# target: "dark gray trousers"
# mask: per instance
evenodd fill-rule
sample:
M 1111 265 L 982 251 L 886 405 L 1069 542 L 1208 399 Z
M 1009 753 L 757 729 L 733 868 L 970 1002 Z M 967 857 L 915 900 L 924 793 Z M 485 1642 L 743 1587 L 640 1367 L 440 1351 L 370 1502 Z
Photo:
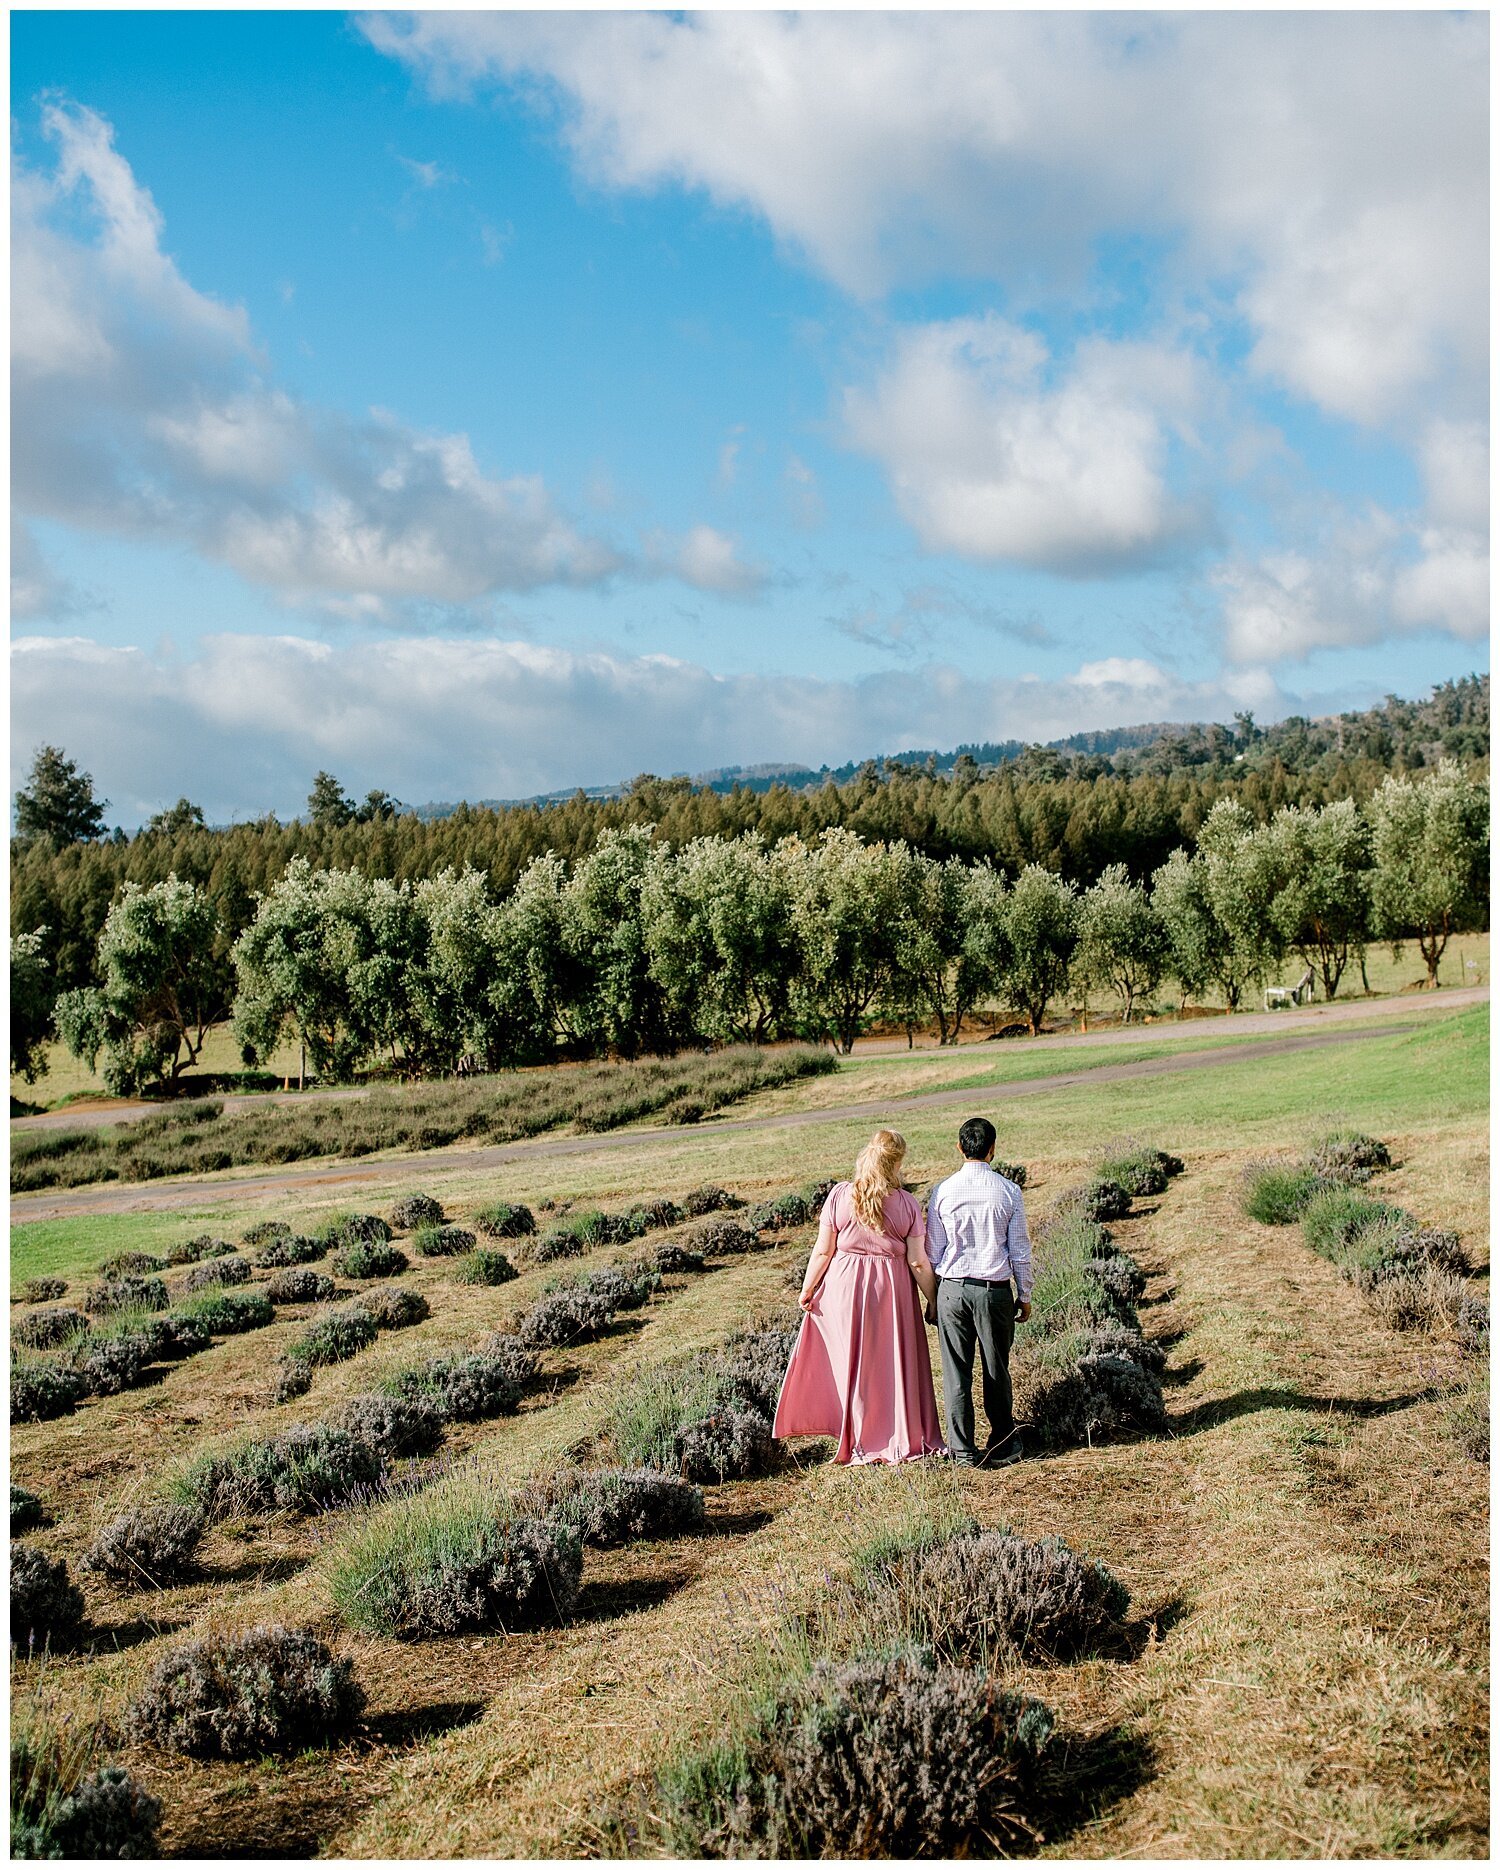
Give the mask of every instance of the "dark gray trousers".
M 1008 1362 L 1014 1335 L 1016 1305 L 1012 1284 L 991 1285 L 958 1279 L 939 1278 L 937 1301 L 937 1325 L 948 1420 L 948 1441 L 954 1458 L 963 1463 L 981 1458 L 976 1447 L 973 1396 L 973 1372 L 976 1344 L 981 1360 L 983 1404 L 990 1432 L 986 1453 L 1001 1446 L 1013 1433 L 1012 1393 Z

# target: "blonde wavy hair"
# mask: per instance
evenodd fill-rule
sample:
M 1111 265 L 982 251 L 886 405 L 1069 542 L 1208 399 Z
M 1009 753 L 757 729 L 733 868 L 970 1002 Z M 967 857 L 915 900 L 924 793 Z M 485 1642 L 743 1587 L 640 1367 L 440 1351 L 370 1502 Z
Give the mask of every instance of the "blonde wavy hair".
M 852 1197 L 856 1215 L 867 1226 L 878 1231 L 884 1228 L 884 1202 L 887 1195 L 901 1186 L 899 1171 L 907 1150 L 906 1140 L 899 1134 L 885 1128 L 876 1132 L 857 1158 L 852 1186 Z

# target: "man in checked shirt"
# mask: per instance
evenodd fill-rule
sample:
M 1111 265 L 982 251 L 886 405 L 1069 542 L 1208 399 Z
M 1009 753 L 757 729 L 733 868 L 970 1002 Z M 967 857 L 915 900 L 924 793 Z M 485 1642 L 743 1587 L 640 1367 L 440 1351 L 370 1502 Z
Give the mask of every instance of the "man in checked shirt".
M 1016 1324 L 1025 1322 L 1031 1312 L 1032 1260 L 1021 1189 L 992 1168 L 997 1132 L 988 1120 L 978 1117 L 965 1120 L 957 1135 L 962 1167 L 933 1189 L 928 1202 L 927 1253 L 939 1280 L 936 1313 L 951 1450 L 955 1462 L 966 1466 L 1005 1467 L 1022 1457 L 1013 1417 L 1008 1361 Z M 981 1359 L 983 1403 L 990 1437 L 982 1455 L 976 1447 L 972 1382 L 976 1344 Z

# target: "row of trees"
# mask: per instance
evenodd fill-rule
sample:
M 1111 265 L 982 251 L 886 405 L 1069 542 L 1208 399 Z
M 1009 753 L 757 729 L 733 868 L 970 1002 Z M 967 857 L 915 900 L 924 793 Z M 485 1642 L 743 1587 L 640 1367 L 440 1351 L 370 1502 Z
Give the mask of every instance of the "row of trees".
M 1126 1017 L 1170 975 L 1186 997 L 1215 991 L 1229 1007 L 1294 952 L 1316 971 L 1329 998 L 1372 939 L 1416 940 L 1434 984 L 1449 935 L 1487 918 L 1488 814 L 1485 790 L 1451 762 L 1419 778 L 1389 778 L 1369 802 L 1286 807 L 1262 824 L 1235 798 L 1212 806 L 1193 851 L 1173 851 L 1145 887 L 1116 863 L 1085 888 L 1038 864 L 1011 880 L 993 863 L 933 858 L 903 842 L 871 843 L 838 826 L 817 839 L 699 838 L 672 849 L 643 825 L 610 830 L 576 863 L 549 852 L 532 861 L 505 895 L 473 866 L 409 882 L 294 859 L 227 950 L 212 897 L 189 880 L 126 885 L 100 936 L 97 984 L 62 992 L 52 1014 L 61 1037 L 121 1089 L 182 1072 L 195 1061 L 209 1025 L 231 1011 L 248 1062 L 299 1039 L 319 1075 L 339 1077 L 377 1062 L 413 1075 L 454 1069 L 466 1057 L 491 1068 L 601 1051 L 630 1055 L 698 1044 L 803 1036 L 833 1040 L 845 1051 L 872 1017 L 935 1029 L 946 1044 L 979 1007 L 1013 1007 L 1035 1032 L 1060 994 L 1118 995 Z M 14 946 L 26 977 L 32 1006 L 41 942 Z M 36 1057 L 21 1023 L 21 1060 Z
M 1317 723 L 1283 723 L 1274 728 L 1164 730 L 1152 745 L 1109 753 L 1031 748 L 992 768 L 963 753 L 944 767 L 932 760 L 867 765 L 815 785 L 775 783 L 720 789 L 642 775 L 619 795 L 489 808 L 464 806 L 442 817 L 420 817 L 378 791 L 357 805 L 332 775 L 318 774 L 303 818 L 207 828 L 202 811 L 186 799 L 157 814 L 140 833 L 107 837 L 89 777 L 56 748 L 44 749 L 17 800 L 18 838 L 11 853 L 12 931 L 46 929 L 45 956 L 61 989 L 92 984 L 103 922 L 128 881 L 148 886 L 175 876 L 207 891 L 217 910 L 221 959 L 253 918 L 256 903 L 300 856 L 319 869 L 357 869 L 370 877 L 412 882 L 471 867 L 485 873 L 496 896 L 508 895 L 529 863 L 550 851 L 573 863 L 588 856 L 606 833 L 643 825 L 674 851 L 699 838 L 735 838 L 756 832 L 773 845 L 793 836 L 810 845 L 838 826 L 870 842 L 905 844 L 931 858 L 991 864 L 1013 880 L 1034 863 L 1086 888 L 1116 863 L 1145 883 L 1179 846 L 1191 849 L 1217 800 L 1233 797 L 1262 825 L 1288 805 L 1321 806 L 1340 798 L 1368 801 L 1399 758 L 1410 761 L 1451 739 L 1487 754 L 1487 678 L 1438 690 L 1432 699 Z

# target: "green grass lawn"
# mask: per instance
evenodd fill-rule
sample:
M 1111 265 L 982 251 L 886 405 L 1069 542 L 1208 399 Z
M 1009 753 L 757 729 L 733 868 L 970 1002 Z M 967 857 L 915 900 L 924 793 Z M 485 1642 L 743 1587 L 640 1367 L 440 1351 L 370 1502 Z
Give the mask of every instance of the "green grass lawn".
M 898 1102 L 930 1091 L 985 1088 L 1224 1047 L 1264 1045 L 1276 1035 L 1238 1030 L 1231 1021 L 1143 1029 L 1138 1040 L 1117 1039 L 1104 1049 L 1031 1048 L 1025 1040 L 995 1048 L 964 1047 L 946 1051 L 933 1050 L 857 1055 L 839 1060 L 839 1075 L 807 1080 L 783 1092 L 759 1094 L 743 1103 L 737 1114 L 766 1114 L 776 1110 L 824 1108 L 884 1096 Z M 1425 1012 L 1420 1006 L 1392 1003 L 1389 1023 L 1414 1026 L 1422 1025 Z M 1307 1028 L 1288 1028 L 1288 1037 L 1303 1037 Z

